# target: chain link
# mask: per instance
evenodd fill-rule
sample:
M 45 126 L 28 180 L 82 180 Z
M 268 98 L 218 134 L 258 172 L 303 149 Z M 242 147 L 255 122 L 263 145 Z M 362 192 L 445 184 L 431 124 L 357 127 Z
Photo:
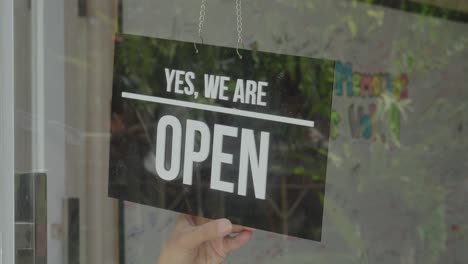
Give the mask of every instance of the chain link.
M 200 12 L 199 21 L 198 37 L 200 38 L 202 44 L 204 43 L 203 36 L 202 37 L 204 24 L 206 13 L 206 6 L 207 0 L 201 0 Z M 196 43 L 194 43 L 194 47 L 196 51 L 196 53 L 199 53 Z
M 203 41 L 202 35 L 206 12 L 206 4 L 207 0 L 202 0 L 201 3 L 200 11 L 199 24 L 199 28 L 198 35 L 199 33 L 199 38 Z
M 237 48 L 236 50 L 238 55 L 241 60 L 242 58 L 242 56 L 239 51 L 239 48 L 241 44 L 244 45 L 243 40 L 242 34 L 243 28 L 242 8 L 242 0 L 236 0 L 236 6 L 237 24 L 237 29 L 238 37 L 237 44 Z
M 237 34 L 238 32 L 237 46 L 236 50 L 238 55 L 240 59 L 242 59 L 242 55 L 240 54 L 239 49 L 240 45 L 244 46 L 242 33 L 243 31 L 242 5 L 242 0 L 236 0 L 235 4 L 236 8 L 237 24 Z M 207 0 L 201 0 L 200 12 L 198 30 L 198 35 L 200 39 L 202 44 L 204 43 L 203 36 L 203 31 L 206 13 L 206 8 Z M 194 47 L 196 51 L 196 53 L 200 53 L 195 42 Z

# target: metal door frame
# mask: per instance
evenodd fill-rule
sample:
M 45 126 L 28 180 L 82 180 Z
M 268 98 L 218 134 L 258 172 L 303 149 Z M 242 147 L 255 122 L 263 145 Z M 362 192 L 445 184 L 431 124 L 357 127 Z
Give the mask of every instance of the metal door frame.
M 14 0 L 2 0 L 0 3 L 0 97 L 0 264 L 14 263 L 15 259 L 14 247 L 15 243 L 14 228 L 14 178 L 15 174 L 14 147 L 14 51 Z

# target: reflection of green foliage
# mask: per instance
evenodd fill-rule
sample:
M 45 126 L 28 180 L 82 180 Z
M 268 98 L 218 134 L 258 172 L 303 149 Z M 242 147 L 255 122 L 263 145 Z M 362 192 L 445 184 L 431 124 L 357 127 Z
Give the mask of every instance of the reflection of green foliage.
M 332 98 L 330 92 L 334 78 L 334 69 L 332 61 L 315 61 L 299 57 L 275 55 L 260 58 L 254 50 L 252 60 L 254 72 L 247 72 L 236 61 L 235 53 L 225 55 L 223 50 L 215 49 L 204 49 L 201 45 L 199 56 L 204 57 L 191 69 L 198 77 L 206 73 L 213 74 L 229 72 L 234 76 L 242 76 L 246 79 L 253 76 L 259 80 L 268 80 L 269 84 L 270 94 L 276 94 L 275 98 L 282 98 L 277 95 L 291 96 L 297 99 L 297 104 L 288 104 L 292 107 L 291 112 L 299 112 L 306 113 L 301 118 L 311 118 L 315 115 L 329 116 L 329 107 Z M 131 77 L 136 84 L 134 88 L 143 93 L 151 94 L 155 87 L 151 89 L 150 85 L 157 83 L 157 79 L 163 77 L 165 63 L 156 63 L 162 61 L 175 65 L 184 65 L 186 57 L 194 56 L 194 48 L 186 43 L 166 45 L 160 45 L 157 39 L 142 38 L 126 35 L 126 40 L 118 45 L 124 45 L 129 54 L 118 54 L 116 65 L 126 65 L 130 67 L 119 69 Z M 235 82 L 230 82 L 228 91 L 232 94 L 235 88 Z M 138 76 L 132 76 L 126 69 L 131 68 L 133 72 L 138 72 Z M 200 98 L 200 100 L 210 100 L 212 99 Z M 289 89 L 278 89 L 285 86 Z M 142 82 L 147 79 L 147 83 Z M 196 81 L 200 81 L 201 77 Z
M 166 89 L 156 85 L 166 85 L 160 81 L 165 79 L 164 67 L 170 65 L 176 69 L 193 71 L 197 77 L 195 81 L 195 86 L 199 92 L 203 93 L 203 74 L 223 75 L 228 71 L 231 78 L 241 78 L 247 80 L 259 80 L 268 81 L 268 94 L 272 101 L 270 105 L 281 106 L 271 108 L 273 114 L 285 115 L 290 112 L 296 117 L 311 120 L 320 119 L 326 123 L 330 123 L 330 110 L 334 77 L 334 62 L 325 60 L 313 60 L 308 58 L 275 54 L 261 55 L 255 50 L 240 62 L 234 49 L 220 49 L 199 45 L 199 54 L 195 54 L 195 50 L 192 44 L 188 43 L 161 40 L 129 35 L 125 35 L 122 42 L 118 43 L 124 52 L 117 52 L 116 64 L 123 76 L 130 79 L 134 85 L 126 88 L 142 94 L 154 94 Z M 327 149 L 323 143 L 327 138 L 320 139 L 315 144 L 303 145 L 310 140 L 307 129 L 297 126 L 281 126 L 276 128 L 275 133 L 283 135 L 279 137 L 286 148 L 282 150 L 287 158 L 296 162 L 284 162 L 275 170 L 288 175 L 304 175 L 312 181 L 323 184 L 326 168 L 322 161 L 327 159 Z M 151 115 L 158 111 L 158 104 L 136 104 L 139 112 Z M 187 97 L 186 100 L 195 100 L 200 103 L 218 104 L 218 101 L 201 96 L 197 99 Z M 235 82 L 230 82 L 228 92 L 231 96 L 235 89 Z M 187 64 L 187 57 L 199 56 L 204 59 L 196 59 Z M 196 119 L 202 118 L 193 111 L 186 114 Z M 303 164 L 303 167 L 290 166 L 290 164 Z M 247 63 L 249 67 L 243 67 L 243 63 Z M 329 131 L 324 130 L 317 133 L 324 133 Z M 184 68 L 190 65 L 190 69 Z M 154 118 L 150 116 L 149 121 Z M 321 164 L 312 166 L 310 164 Z
M 424 219 L 417 219 L 413 232 L 407 235 L 412 237 L 414 250 L 423 250 L 425 254 L 424 259 L 418 259 L 418 263 L 440 263 L 446 250 L 447 232 L 446 212 L 447 204 L 447 193 L 451 187 L 433 179 L 431 169 L 427 167 L 427 161 L 420 158 L 425 148 L 439 142 L 444 142 L 450 137 L 448 128 L 440 128 L 431 130 L 415 144 L 406 148 L 396 137 L 400 132 L 400 123 L 406 119 L 412 102 L 408 100 L 399 101 L 383 96 L 379 101 L 377 117 L 388 124 L 393 136 L 390 140 L 401 150 L 397 157 L 388 158 L 390 151 L 387 145 L 379 141 L 372 143 L 370 148 L 369 173 L 358 175 L 353 185 L 347 191 L 362 194 L 383 185 L 390 192 L 398 193 L 403 201 L 401 206 L 416 216 L 424 216 Z M 392 53 L 395 57 L 389 71 L 397 73 L 406 72 L 424 72 L 446 68 L 450 61 L 461 56 L 468 48 L 468 37 L 464 35 L 456 35 L 448 30 L 442 30 L 447 24 L 430 17 L 420 16 L 411 23 L 397 25 L 404 33 L 397 39 L 391 39 Z M 307 103 L 314 101 L 327 87 L 334 74 L 326 65 L 316 72 L 308 72 L 309 65 L 298 58 L 288 57 L 281 61 L 261 61 L 254 56 L 258 76 L 266 77 L 270 72 L 277 72 L 281 77 L 277 81 L 286 78 L 289 85 L 296 88 L 304 104 L 298 104 L 306 114 L 305 119 L 318 113 L 325 114 L 326 106 L 329 102 L 325 101 L 321 104 L 312 105 Z M 326 211 L 332 212 L 333 225 L 349 249 L 349 252 L 335 252 L 333 256 L 328 255 L 286 256 L 278 259 L 277 263 L 310 263 L 314 261 L 336 263 L 368 263 L 362 254 L 372 241 L 364 240 L 361 233 L 367 228 L 352 218 L 332 197 L 327 197 L 329 206 Z M 338 23 L 343 25 L 353 38 L 361 34 L 368 38 L 378 29 L 382 27 L 386 12 L 379 11 L 372 5 L 368 5 L 364 13 L 376 23 L 361 24 L 355 14 L 344 16 L 342 20 L 323 29 L 325 39 L 330 39 L 337 34 Z M 457 109 L 444 98 L 440 98 L 417 120 L 411 120 L 414 126 L 429 122 L 439 111 L 445 111 L 448 118 L 468 112 L 467 105 L 457 105 Z M 138 58 L 129 58 L 130 63 L 138 64 L 149 78 L 154 78 L 154 70 L 147 67 L 155 60 L 162 60 L 161 55 L 153 53 L 152 49 L 142 49 L 138 43 L 134 43 L 132 49 L 135 54 L 140 54 Z M 341 166 L 355 155 L 347 143 L 342 146 L 343 155 L 328 153 L 330 161 L 329 166 Z M 320 6 L 318 1 L 288 0 L 277 0 L 291 6 L 315 14 Z M 315 171 L 309 171 L 302 167 L 276 167 L 276 171 L 285 171 L 294 175 L 307 175 L 315 181 L 321 181 Z M 173 59 L 177 56 L 192 55 L 193 50 L 181 50 L 174 47 L 161 53 Z M 341 119 L 337 112 L 332 112 L 331 117 L 331 125 L 330 138 L 336 138 L 339 132 L 335 124 Z M 432 15 L 440 11 L 428 5 L 420 5 L 418 10 L 411 11 L 424 15 Z M 215 53 L 204 54 L 206 67 L 211 67 L 216 72 Z M 314 163 L 314 159 L 306 154 L 295 156 L 292 143 L 290 157 L 302 160 L 306 164 Z M 461 151 L 466 150 L 467 145 L 459 145 L 447 141 L 447 148 L 453 151 Z M 372 0 L 360 1 L 353 0 L 351 4 L 342 3 L 351 9 L 356 8 L 363 9 L 366 5 L 356 5 L 356 2 L 376 3 Z M 276 37 L 277 32 L 271 31 L 280 46 L 289 44 L 290 36 Z M 403 10 L 411 9 L 407 6 L 408 1 L 401 1 Z M 451 12 L 445 10 L 439 17 L 449 17 Z M 434 157 L 442 163 L 449 157 Z M 150 91 L 143 83 L 139 89 Z M 467 234 L 468 230 L 464 228 L 461 232 Z M 452 43 L 446 45 L 447 38 Z M 235 88 L 230 86 L 231 93 Z M 292 132 L 284 130 L 284 134 Z M 425 37 L 415 38 L 414 35 Z M 422 47 L 416 49 L 408 47 Z
M 335 111 L 332 111 L 331 116 L 331 125 L 330 138 L 334 140 L 335 140 L 338 138 L 339 132 L 338 125 L 341 119 L 339 113 Z
M 188 43 L 128 35 L 122 35 L 122 41 L 118 43 L 115 71 L 120 72 L 117 76 L 130 84 L 124 84 L 123 89 L 129 92 L 187 100 L 213 105 L 251 110 L 256 107 L 261 112 L 315 121 L 321 125 L 314 128 L 299 126 L 290 126 L 267 123 L 262 126 L 274 136 L 274 144 L 270 144 L 270 159 L 277 161 L 272 171 L 271 181 L 280 179 L 277 190 L 281 198 L 274 197 L 274 203 L 280 204 L 282 219 L 292 219 L 292 212 L 299 208 L 321 212 L 323 208 L 318 196 L 323 193 L 326 173 L 327 147 L 334 78 L 334 61 L 323 60 L 254 51 L 249 53 L 245 52 L 241 61 L 238 56 L 235 49 L 221 48 L 205 45 L 198 45 L 199 54 L 195 54 L 193 43 Z M 208 99 L 203 96 L 206 74 L 230 77 L 229 90 L 232 96 L 235 90 L 235 84 L 238 79 L 264 81 L 268 81 L 268 108 L 252 105 L 234 104 L 228 100 Z M 239 127 L 243 125 L 250 127 L 255 121 L 214 114 L 175 107 L 162 109 L 161 104 L 135 104 L 127 117 L 130 123 L 154 128 L 154 119 L 171 111 L 177 112 L 185 118 L 200 120 L 209 120 L 208 124 L 227 122 L 231 125 Z M 202 96 L 197 97 L 166 92 L 165 67 L 178 70 L 193 72 L 196 77 L 193 80 L 195 88 Z M 316 238 L 320 237 L 321 230 L 316 223 L 311 229 L 303 231 Z M 300 194 L 294 189 L 290 189 L 287 185 L 299 186 Z M 297 194 L 295 199 L 302 203 L 290 202 Z M 277 214 L 273 206 L 271 212 Z M 313 199 L 309 203 L 304 199 Z M 312 220 L 308 217 L 302 221 Z M 288 188 L 285 193 L 283 188 Z M 309 207 L 311 202 L 314 207 Z

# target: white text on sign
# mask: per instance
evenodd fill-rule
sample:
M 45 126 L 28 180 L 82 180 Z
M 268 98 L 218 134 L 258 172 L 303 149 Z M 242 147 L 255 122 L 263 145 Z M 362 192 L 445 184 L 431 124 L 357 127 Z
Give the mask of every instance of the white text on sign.
M 240 135 L 240 140 L 239 171 L 237 186 L 237 194 L 246 196 L 249 167 L 252 175 L 254 193 L 257 199 L 265 199 L 266 191 L 270 137 L 270 133 L 261 131 L 260 136 L 259 151 L 257 154 L 257 144 L 255 138 L 255 134 L 254 130 L 216 124 L 211 130 L 204 122 L 187 119 L 185 131 L 183 131 L 181 122 L 174 116 L 170 115 L 166 115 L 161 118 L 157 125 L 156 156 L 156 172 L 163 180 L 170 181 L 175 180 L 180 173 L 182 168 L 183 174 L 183 183 L 187 185 L 192 185 L 193 171 L 193 164 L 196 162 L 203 162 L 207 160 L 211 153 L 211 175 L 210 188 L 230 193 L 234 193 L 234 183 L 221 180 L 222 165 L 233 165 L 233 155 L 229 153 L 223 152 L 223 141 L 225 137 L 231 137 L 236 138 Z M 166 152 L 169 128 L 172 132 L 171 145 L 171 157 L 170 168 L 166 168 L 167 161 Z M 198 133 L 200 137 L 198 150 L 196 149 L 195 138 Z M 185 136 L 185 145 L 182 149 L 183 136 Z M 184 151 L 184 161 L 180 160 Z
M 204 92 L 203 94 L 205 98 L 222 100 L 227 101 L 231 100 L 235 103 L 249 104 L 252 105 L 267 106 L 265 99 L 267 94 L 265 88 L 269 86 L 267 82 L 250 80 L 237 79 L 235 85 L 235 90 L 231 99 L 227 94 L 228 85 L 231 81 L 231 77 L 204 74 Z M 184 94 L 198 98 L 198 92 L 195 88 L 194 83 L 196 76 L 194 72 L 168 69 L 166 67 L 165 72 L 167 85 L 165 90 L 168 92 L 173 92 L 177 94 Z

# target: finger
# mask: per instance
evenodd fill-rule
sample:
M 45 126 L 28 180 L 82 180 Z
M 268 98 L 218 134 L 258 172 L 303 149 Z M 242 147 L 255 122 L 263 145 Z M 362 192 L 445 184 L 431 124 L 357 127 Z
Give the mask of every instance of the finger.
M 222 238 L 227 235 L 231 233 L 232 229 L 232 225 L 230 221 L 226 219 L 220 219 L 211 221 L 210 221 L 202 225 L 194 227 L 187 233 L 183 236 L 182 240 L 185 246 L 190 248 L 194 248 L 198 246 L 204 242 Z
M 179 214 L 178 218 L 177 216 L 176 226 L 180 228 L 184 227 L 188 227 L 193 225 L 191 219 L 190 221 L 190 216 L 185 214 Z
M 231 233 L 239 233 L 244 230 L 246 229 L 242 226 L 237 225 L 233 225 Z
M 233 225 L 232 231 L 230 232 L 235 233 L 240 233 L 240 232 L 245 230 L 250 231 L 254 231 L 254 229 L 252 228 L 239 225 Z
M 206 223 L 210 221 L 212 221 L 206 218 L 196 216 L 192 216 L 192 218 L 193 222 L 197 225 L 201 225 Z
M 245 230 L 241 232 L 236 236 L 234 237 L 227 237 L 223 239 L 224 248 L 227 254 L 228 253 L 229 253 L 235 250 L 236 250 L 247 243 L 251 238 L 253 233 L 251 232 L 253 231 Z

